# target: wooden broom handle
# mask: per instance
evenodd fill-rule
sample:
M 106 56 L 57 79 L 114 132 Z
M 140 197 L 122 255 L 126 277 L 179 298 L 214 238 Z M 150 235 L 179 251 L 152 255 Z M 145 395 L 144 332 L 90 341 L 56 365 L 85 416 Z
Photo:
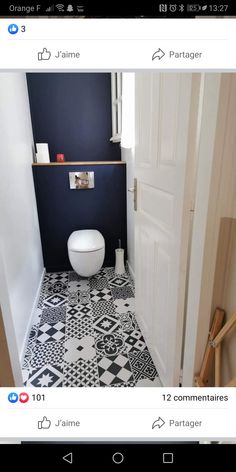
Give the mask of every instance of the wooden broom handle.
M 208 341 L 204 356 L 200 373 L 196 380 L 197 385 L 202 386 L 206 386 L 209 377 L 211 366 L 213 361 L 214 351 L 213 343 L 214 339 L 220 331 L 222 326 L 225 313 L 221 308 L 216 308 L 214 316 L 213 321 L 209 335 Z
M 234 326 L 236 323 L 236 311 L 216 336 L 213 341 L 212 344 L 215 349 L 220 343 L 221 343 L 223 339 L 229 332 Z

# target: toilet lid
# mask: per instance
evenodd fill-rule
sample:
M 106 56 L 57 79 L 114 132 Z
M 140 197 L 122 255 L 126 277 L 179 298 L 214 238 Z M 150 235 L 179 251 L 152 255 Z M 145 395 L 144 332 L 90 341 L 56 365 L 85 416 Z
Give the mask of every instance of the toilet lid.
M 90 252 L 99 250 L 103 248 L 104 248 L 105 243 L 104 239 L 102 235 L 99 231 L 95 230 L 78 230 L 80 231 L 76 231 L 71 234 L 68 240 L 68 249 L 75 252 Z

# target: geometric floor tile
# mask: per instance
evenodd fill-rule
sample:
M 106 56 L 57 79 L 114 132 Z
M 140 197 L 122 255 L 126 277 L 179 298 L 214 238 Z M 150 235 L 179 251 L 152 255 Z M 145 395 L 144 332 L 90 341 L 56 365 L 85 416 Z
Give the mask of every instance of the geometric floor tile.
M 102 300 L 103 300 L 107 301 L 112 300 L 112 296 L 111 292 L 109 288 L 105 288 L 100 290 L 95 289 L 91 290 L 90 294 L 91 300 L 94 303 L 96 303 Z
M 72 363 L 78 360 L 78 359 L 89 360 L 93 359 L 96 355 L 96 351 L 94 345 L 94 337 L 92 336 L 86 336 L 80 339 L 74 338 L 72 338 L 66 339 L 65 344 L 65 351 L 64 360 L 67 362 Z
M 108 281 L 106 277 L 102 277 L 97 279 L 92 277 L 91 279 L 90 277 L 90 290 L 95 290 L 93 289 L 101 290 L 105 288 L 108 288 L 109 290 L 109 286 Z
M 52 324 L 45 323 L 39 326 L 38 330 L 37 339 L 36 343 L 43 343 L 53 341 L 61 341 L 64 339 L 65 335 L 65 323 L 60 322 L 62 321 L 58 321 L 55 323 L 50 323 Z
M 24 358 L 22 364 L 22 369 L 26 369 L 31 370 L 31 361 L 33 356 L 34 350 L 34 345 L 30 346 L 29 343 L 27 346 L 24 354 Z
M 124 299 L 131 298 L 134 296 L 132 288 L 129 284 L 129 286 L 127 285 L 128 286 L 116 287 L 111 287 L 112 294 L 114 299 Z
M 115 313 L 115 309 L 113 301 L 110 301 L 102 300 L 95 303 L 94 302 L 92 306 L 93 312 L 93 316 L 95 317 L 99 317 L 102 315 L 109 315 L 113 313 Z
M 112 356 L 117 355 L 125 351 L 125 345 L 123 336 L 119 334 L 120 335 L 116 334 L 112 333 L 113 334 L 105 334 L 97 337 L 95 343 L 97 353 L 101 355 L 108 356 Z
M 157 372 L 149 352 L 146 348 L 144 351 L 134 350 L 129 352 L 128 355 L 133 373 L 135 380 L 147 379 L 154 380 L 154 378 L 158 376 Z
M 72 305 L 73 306 L 68 305 L 67 310 L 66 319 L 68 320 L 72 318 L 73 319 L 78 319 L 84 316 L 85 315 L 91 315 L 92 313 L 92 308 L 90 304 L 84 304 L 80 305 L 76 305 L 78 306 Z
M 55 272 L 51 273 L 47 273 L 48 279 L 48 283 L 52 283 L 57 282 L 67 283 L 68 281 L 69 273 L 67 272 Z
M 132 298 L 122 299 L 115 299 L 114 301 L 115 311 L 120 314 L 126 313 L 129 312 L 135 312 L 135 300 L 132 296 Z
M 64 322 L 65 322 L 66 316 L 66 306 L 60 306 L 56 308 L 46 308 L 42 310 L 41 320 L 41 324 L 45 322 L 49 323 L 55 323 L 59 321 Z
M 45 298 L 44 303 L 44 308 L 53 308 L 58 307 L 62 305 L 65 305 L 67 301 L 66 296 L 63 295 L 65 294 L 54 294 Z
M 105 268 L 106 275 L 109 280 L 115 278 L 113 277 L 121 276 L 123 278 L 127 278 L 128 280 L 128 276 L 126 271 L 124 274 L 116 274 L 115 271 L 114 267 L 107 267 L 109 268 Z
M 93 332 L 92 317 L 86 314 L 84 315 L 83 315 L 78 318 L 73 318 L 67 319 L 66 326 L 66 339 L 71 338 L 75 338 L 79 339 L 88 335 L 89 335 L 93 336 Z
M 103 315 L 95 319 L 94 324 L 93 322 L 94 335 L 101 334 L 111 333 L 119 331 L 120 326 L 119 319 L 117 316 L 109 315 Z
M 64 363 L 63 382 L 63 387 L 99 387 L 98 371 L 97 362 L 96 358 L 95 358 L 91 360 L 87 360 L 79 359 L 77 362 L 68 364 L 69 363 Z
M 34 312 L 32 321 L 32 325 L 36 325 L 40 323 L 41 321 L 43 308 L 41 308 L 37 307 Z M 42 306 L 43 304 L 43 299 L 42 301 Z
M 62 341 L 58 342 L 52 342 L 40 343 L 36 343 L 34 347 L 34 353 L 31 361 L 31 365 L 33 368 L 40 367 L 47 364 L 56 365 L 60 365 L 63 361 L 64 352 L 65 348 L 64 343 L 65 342 Z
M 78 291 L 78 296 L 79 298 L 78 303 L 81 304 L 89 304 L 90 302 L 90 292 L 88 291 Z
M 68 282 L 68 292 L 81 291 L 88 291 L 89 289 L 89 283 L 88 279 L 85 280 L 83 279 L 79 280 L 73 280 Z
M 27 383 L 30 373 L 29 370 L 25 369 L 24 368 L 22 365 L 22 370 L 23 382 L 26 387 Z
M 74 271 L 70 271 L 69 273 L 68 271 L 68 283 L 72 282 L 73 281 L 78 281 L 82 278 Z
M 135 381 L 130 381 L 128 382 L 114 383 L 110 385 L 106 386 L 107 387 L 125 387 L 129 388 L 131 387 L 135 387 L 137 386 Z
M 50 278 L 50 274 L 52 273 L 45 272 L 43 282 L 43 284 L 47 284 Z
M 38 301 L 37 308 L 42 309 L 43 307 L 44 300 L 46 295 L 47 297 L 47 283 L 43 282 L 39 297 Z
M 61 281 L 56 281 L 52 283 L 48 283 L 47 288 L 48 294 L 67 293 L 67 283 L 65 283 Z
M 127 352 L 129 352 L 135 350 L 144 351 L 142 350 L 146 349 L 146 344 L 144 339 L 140 330 L 138 329 L 139 330 L 135 330 L 128 332 L 124 332 L 124 336 Z
M 126 383 L 134 380 L 132 371 L 129 360 L 127 355 L 123 354 L 118 354 L 120 355 L 109 357 L 110 358 L 104 357 L 98 358 L 98 367 L 99 381 L 101 386 L 106 386 L 111 385 L 118 384 L 122 382 Z
M 154 380 L 150 380 L 145 378 L 146 379 L 142 379 L 138 381 L 137 380 L 136 387 L 150 387 L 154 388 L 158 387 L 158 388 L 162 387 L 162 385 L 158 376 Z
M 114 267 L 102 268 L 95 276 L 84 278 L 73 271 L 63 272 L 53 272 L 45 274 L 27 343 L 22 364 L 24 382 L 25 386 L 38 387 L 62 386 L 71 387 L 131 387 L 160 384 L 158 375 L 135 316 L 134 283 L 127 268 L 124 274 L 116 274 Z
M 111 278 L 109 281 L 110 288 L 111 287 L 123 287 L 129 285 L 130 285 L 129 280 L 125 277 L 120 276 L 122 275 L 116 275 L 116 276 Z
M 29 377 L 26 384 L 27 387 L 62 387 L 63 377 L 63 365 L 59 365 L 55 366 L 51 365 L 45 365 L 42 367 L 38 369 L 33 370 L 32 374 Z
M 138 329 L 138 324 L 135 317 L 134 313 L 130 312 L 126 312 L 128 313 L 122 313 L 119 318 L 121 327 L 124 332 L 129 332 L 133 330 Z
M 79 302 L 79 298 L 78 291 L 73 291 L 68 292 L 68 304 L 71 305 L 78 305 Z
M 37 338 L 39 326 L 39 324 L 35 325 L 34 324 L 31 328 L 28 340 L 28 346 L 31 346 L 35 344 Z
M 96 279 L 103 278 L 103 277 L 107 277 L 106 268 L 104 268 L 102 267 L 98 273 L 92 278 Z M 91 281 L 91 278 L 90 279 Z

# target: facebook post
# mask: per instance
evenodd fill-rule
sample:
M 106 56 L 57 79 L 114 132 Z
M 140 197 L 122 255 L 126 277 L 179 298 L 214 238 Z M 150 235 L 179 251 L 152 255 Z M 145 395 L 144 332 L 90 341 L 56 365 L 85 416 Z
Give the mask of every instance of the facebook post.
M 236 62 L 234 53 L 236 16 L 233 4 L 149 2 L 144 6 L 13 3 L 0 6 L 0 131 L 1 153 L 0 196 L 0 450 L 10 452 L 9 465 L 24 464 L 25 453 L 33 457 L 41 450 L 49 463 L 60 467 L 103 464 L 105 470 L 146 464 L 147 456 L 164 469 L 166 463 L 181 464 L 183 457 L 196 457 L 196 464 L 223 465 L 226 456 L 233 461 L 236 441 L 235 417 L 236 405 L 236 222 L 235 191 L 236 169 Z

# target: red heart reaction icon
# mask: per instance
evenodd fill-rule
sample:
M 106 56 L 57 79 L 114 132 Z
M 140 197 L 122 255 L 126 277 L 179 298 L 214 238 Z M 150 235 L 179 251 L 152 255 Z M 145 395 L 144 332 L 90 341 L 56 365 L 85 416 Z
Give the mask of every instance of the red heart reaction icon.
M 23 392 L 21 394 L 20 392 L 19 399 L 21 403 L 25 403 L 28 402 L 29 398 L 29 395 L 27 393 Z

